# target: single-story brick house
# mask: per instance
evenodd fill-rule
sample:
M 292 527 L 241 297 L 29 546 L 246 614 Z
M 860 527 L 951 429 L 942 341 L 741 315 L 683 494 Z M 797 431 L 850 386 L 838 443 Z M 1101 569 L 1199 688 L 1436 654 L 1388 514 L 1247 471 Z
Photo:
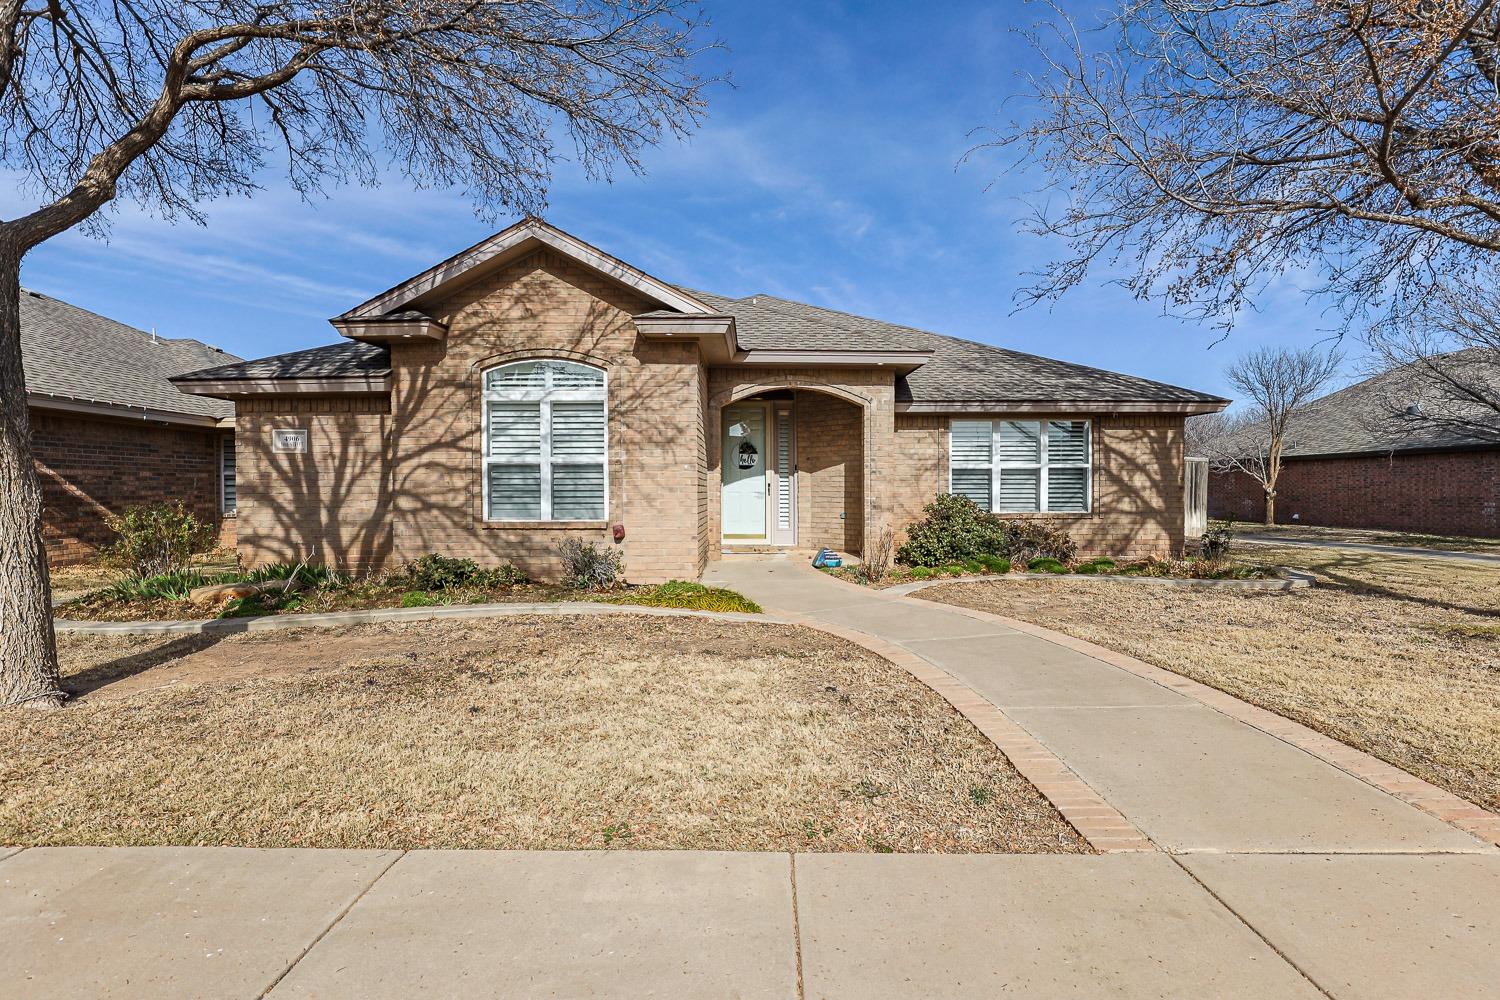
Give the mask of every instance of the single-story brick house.
M 204 521 L 219 525 L 221 544 L 232 545 L 235 502 L 233 405 L 222 400 L 181 394 L 168 379 L 174 374 L 241 359 L 195 340 L 162 338 L 28 289 L 22 289 L 20 300 L 21 342 L 33 454 L 42 481 L 45 549 L 53 566 L 84 562 L 111 538 L 104 518 L 131 506 L 180 498 Z
M 308 557 L 356 569 L 395 563 L 429 552 L 511 563 L 542 577 L 554 571 L 558 539 L 569 536 L 623 547 L 627 576 L 636 583 L 695 577 L 725 549 L 741 546 L 827 547 L 859 553 L 885 527 L 900 531 L 940 491 L 962 492 L 994 510 L 1061 519 L 1091 553 L 1167 554 L 1183 544 L 1183 425 L 1187 415 L 1222 410 L 1226 400 L 1174 386 L 1005 350 L 764 295 L 731 298 L 671 285 L 539 220 L 520 222 L 331 320 L 346 342 L 177 376 L 182 392 L 234 401 L 239 452 L 238 548 L 248 564 Z
M 1420 415 L 1423 385 L 1399 368 L 1351 385 L 1305 405 L 1291 423 L 1277 487 L 1276 510 L 1278 522 L 1483 537 L 1500 537 L 1500 442 L 1478 438 L 1401 413 L 1409 403 Z M 1264 520 L 1264 492 L 1258 483 L 1244 472 L 1217 469 L 1209 475 L 1209 512 L 1212 517 L 1259 522 Z

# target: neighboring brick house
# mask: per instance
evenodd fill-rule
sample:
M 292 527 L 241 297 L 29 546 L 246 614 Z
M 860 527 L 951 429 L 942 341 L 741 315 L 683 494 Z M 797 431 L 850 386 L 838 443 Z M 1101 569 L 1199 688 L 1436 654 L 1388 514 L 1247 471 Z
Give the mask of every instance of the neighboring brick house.
M 21 340 L 35 463 L 42 481 L 45 547 L 54 566 L 85 561 L 111 538 L 105 515 L 155 501 L 183 499 L 201 518 L 219 527 L 221 543 L 233 545 L 234 473 L 233 404 L 181 394 L 168 380 L 171 375 L 238 358 L 194 340 L 161 338 L 24 288 L 20 300 Z
M 1422 421 L 1422 386 L 1397 369 L 1349 386 L 1306 405 L 1292 422 L 1277 484 L 1276 513 L 1278 522 L 1500 538 L 1500 442 L 1482 440 Z M 1217 469 L 1210 474 L 1209 516 L 1260 523 L 1264 518 L 1265 504 L 1263 488 L 1244 472 Z M 1413 415 L 1401 412 L 1411 403 Z
M 622 547 L 628 577 L 637 583 L 698 576 L 724 549 L 739 546 L 829 547 L 858 553 L 886 527 L 899 532 L 935 495 L 952 489 L 998 511 L 1063 520 L 1087 552 L 1145 555 L 1178 552 L 1183 544 L 1183 426 L 1186 415 L 1222 410 L 1226 400 L 1177 387 L 991 347 L 767 296 L 730 298 L 672 286 L 538 220 L 517 224 L 332 320 L 345 343 L 174 377 L 183 392 L 235 401 L 239 444 L 239 549 L 248 564 L 307 557 L 350 568 L 373 568 L 433 552 L 515 564 L 540 577 L 554 573 L 558 540 L 569 536 Z

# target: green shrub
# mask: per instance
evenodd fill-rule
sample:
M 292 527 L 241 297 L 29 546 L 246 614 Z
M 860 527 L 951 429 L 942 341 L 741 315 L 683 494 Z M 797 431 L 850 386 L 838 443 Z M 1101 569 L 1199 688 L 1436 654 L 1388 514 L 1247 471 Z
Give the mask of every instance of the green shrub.
M 572 586 L 586 590 L 606 590 L 615 586 L 621 571 L 622 556 L 618 549 L 600 548 L 593 543 L 571 538 L 558 542 L 558 550 L 563 562 L 565 582 Z
M 156 577 L 186 568 L 192 554 L 211 548 L 214 538 L 213 526 L 200 520 L 180 500 L 127 508 L 122 514 L 106 516 L 106 525 L 118 536 L 106 547 L 105 557 L 111 563 L 140 578 Z
M 1074 568 L 1075 573 L 1088 575 L 1109 574 L 1115 570 L 1116 564 L 1112 559 L 1100 557 L 1081 564 Z
M 1065 574 L 1069 572 L 1067 566 L 1057 559 L 1043 556 L 1031 559 L 1027 564 L 1028 570 L 1034 572 L 1058 574 Z
M 970 498 L 954 494 L 942 494 L 924 507 L 923 518 L 908 529 L 906 542 L 897 550 L 897 560 L 904 565 L 926 567 L 944 566 L 977 558 L 983 555 L 1005 555 L 1005 527 L 998 517 L 981 510 Z
M 910 569 L 909 574 L 911 578 L 918 580 L 926 580 L 935 577 L 935 572 L 932 568 L 923 566 L 918 566 Z
M 1204 560 L 1214 563 L 1220 563 L 1227 558 L 1233 540 L 1232 521 L 1210 523 L 1200 541 L 1200 555 Z
M 400 603 L 401 608 L 413 608 L 433 606 L 442 603 L 436 596 L 419 591 L 411 591 L 403 594 Z
M 430 553 L 408 563 L 402 570 L 401 577 L 416 589 L 426 591 L 445 591 L 471 587 L 494 587 L 525 583 L 528 579 L 524 573 L 508 563 L 492 568 L 481 568 L 472 559 L 447 557 L 436 553 Z
M 938 568 L 937 572 L 943 575 L 956 576 L 962 575 L 966 572 L 964 565 L 957 563 L 951 563 Z
M 1011 564 L 1010 560 L 1004 557 L 991 555 L 983 555 L 979 559 L 985 570 L 992 573 L 1003 574 L 1010 572 Z
M 979 558 L 975 558 L 965 562 L 963 567 L 966 572 L 970 574 L 977 574 L 985 572 L 987 568 L 985 562 Z
M 1006 538 L 1003 553 L 1015 563 L 1029 563 L 1038 557 L 1051 558 L 1063 563 L 1070 562 L 1076 555 L 1077 543 L 1058 522 L 1048 519 L 1024 519 L 1016 518 L 1002 523 Z

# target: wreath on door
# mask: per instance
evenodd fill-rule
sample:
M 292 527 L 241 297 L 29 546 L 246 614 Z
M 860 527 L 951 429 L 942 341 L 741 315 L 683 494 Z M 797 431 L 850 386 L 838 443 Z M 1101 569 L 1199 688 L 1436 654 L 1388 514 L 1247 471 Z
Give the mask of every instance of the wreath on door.
M 737 462 L 738 468 L 746 470 L 755 468 L 758 460 L 758 452 L 752 443 L 746 441 L 739 444 Z

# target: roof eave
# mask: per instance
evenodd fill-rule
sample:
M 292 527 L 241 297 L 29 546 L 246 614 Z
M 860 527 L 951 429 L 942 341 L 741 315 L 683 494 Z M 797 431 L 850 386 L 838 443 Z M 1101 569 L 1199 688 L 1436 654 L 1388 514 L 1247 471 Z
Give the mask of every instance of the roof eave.
M 46 411 L 107 418 L 135 420 L 180 426 L 211 427 L 222 426 L 223 418 L 205 414 L 192 414 L 163 410 L 136 405 L 84 399 L 40 390 L 28 390 L 27 403 L 29 407 Z
M 1178 414 L 1188 416 L 1219 412 L 1230 404 L 1227 400 L 1180 401 L 1126 400 L 1016 400 L 997 399 L 993 400 L 933 401 L 908 401 L 896 403 L 896 412 L 923 414 L 988 413 L 1145 413 Z
M 312 394 L 317 395 L 342 394 L 381 394 L 390 392 L 391 379 L 389 374 L 376 376 L 359 376 L 291 378 L 208 379 L 184 381 L 173 380 L 179 391 L 189 394 L 228 399 L 251 396 Z
M 641 315 L 633 318 L 639 334 L 647 339 L 690 341 L 697 343 L 704 362 L 710 364 L 729 364 L 738 352 L 736 323 L 733 316 L 722 314 L 684 314 L 666 315 Z
M 843 367 L 884 367 L 906 375 L 931 360 L 934 352 L 925 350 L 917 351 L 887 350 L 852 351 L 818 350 L 748 350 L 739 352 L 734 360 L 735 365 L 750 366 Z
M 397 320 L 381 318 L 371 319 L 348 319 L 337 317 L 329 321 L 344 337 L 355 340 L 378 343 L 386 343 L 416 340 L 441 343 L 447 338 L 447 326 L 430 318 L 411 320 Z

